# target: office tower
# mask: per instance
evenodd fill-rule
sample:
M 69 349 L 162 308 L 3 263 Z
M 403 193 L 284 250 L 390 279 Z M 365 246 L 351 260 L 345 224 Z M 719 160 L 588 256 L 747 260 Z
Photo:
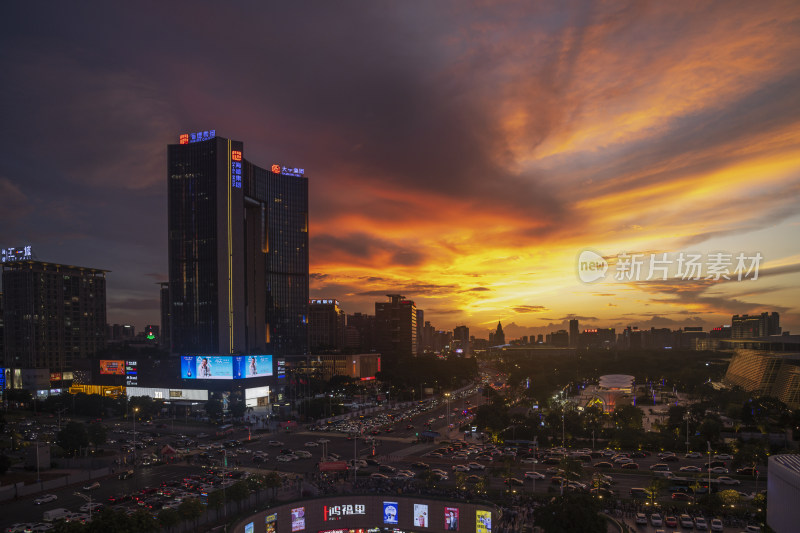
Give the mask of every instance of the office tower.
M 417 315 L 415 303 L 398 294 L 388 294 L 389 302 L 375 302 L 376 340 L 377 349 L 382 355 L 387 366 L 392 367 L 400 358 L 417 356 L 417 345 L 416 338 L 417 330 L 416 319 Z
M 424 311 L 420 309 L 416 309 L 416 352 L 418 355 L 424 353 L 424 346 L 422 345 L 423 339 L 422 332 L 424 325 Z
M 498 322 L 497 328 L 493 336 L 493 343 L 498 346 L 506 344 L 505 334 L 504 333 L 500 322 Z
M 274 164 L 267 170 L 245 160 L 244 143 L 219 137 L 211 131 L 181 135 L 180 144 L 168 145 L 169 263 L 171 341 L 173 353 L 267 353 L 275 355 L 300 355 L 308 352 L 307 319 L 309 277 L 308 248 L 308 182 L 303 170 Z
M 781 331 L 779 320 L 779 315 L 777 312 L 769 313 L 765 312 L 758 315 L 734 315 L 732 318 L 732 338 L 755 338 L 764 337 L 772 335 L 780 335 Z
M 329 299 L 310 299 L 309 304 L 308 320 L 309 344 L 311 352 L 317 352 L 341 350 L 344 345 L 345 323 L 345 314 L 337 300 Z
M 563 330 L 557 330 L 559 331 L 553 332 L 549 335 L 550 339 L 549 344 L 559 347 L 568 347 L 570 339 L 567 331 Z
M 361 353 L 368 353 L 376 350 L 375 339 L 375 316 L 357 312 L 352 315 L 347 315 L 348 348 L 356 350 Z
M 435 327 L 431 325 L 430 321 L 425 321 L 425 322 L 422 328 L 422 339 L 421 343 L 422 347 L 422 351 L 417 353 L 420 354 L 427 352 L 434 352 L 434 340 L 436 333 Z
M 571 319 L 569 322 L 569 346 L 574 348 L 578 348 L 579 338 L 579 321 L 576 319 Z
M 171 351 L 170 326 L 170 311 L 169 288 L 169 282 L 159 282 L 160 290 L 160 333 L 159 346 L 168 352 Z
M 454 329 L 453 335 L 454 351 L 464 355 L 469 355 L 471 351 L 469 329 L 466 325 L 458 326 Z
M 55 372 L 72 370 L 74 359 L 92 357 L 105 347 L 106 335 L 106 270 L 62 265 L 31 260 L 3 263 L 2 270 L 4 341 L 5 345 L 3 367 L 38 369 L 50 369 Z

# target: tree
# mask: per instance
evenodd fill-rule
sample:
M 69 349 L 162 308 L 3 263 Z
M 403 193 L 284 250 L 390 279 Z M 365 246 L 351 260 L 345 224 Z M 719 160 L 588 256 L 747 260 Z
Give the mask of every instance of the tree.
M 223 410 L 222 404 L 219 400 L 215 399 L 211 399 L 206 402 L 204 407 L 206 412 L 210 418 L 214 419 L 222 416 Z
M 578 531 L 588 533 L 605 533 L 607 528 L 605 520 L 599 515 L 600 507 L 597 501 L 586 494 L 576 493 L 568 493 L 561 497 L 555 497 L 547 504 L 534 510 L 536 524 L 549 533 L 572 533 Z
M 107 428 L 100 423 L 91 423 L 87 428 L 87 433 L 89 440 L 97 451 L 98 446 L 105 444 L 107 436 Z
M 642 429 L 642 422 L 643 414 L 642 410 L 637 407 L 630 405 L 622 405 L 616 407 L 613 414 L 613 418 L 617 426 L 624 429 Z
M 203 513 L 205 507 L 199 499 L 195 498 L 191 498 L 186 500 L 185 500 L 178 506 L 177 510 L 181 517 L 186 520 L 191 520 L 197 527 L 197 520 Z
M 11 461 L 9 457 L 4 454 L 3 454 L 1 455 L 0 456 L 0 475 L 4 475 L 7 472 L 11 465 Z
M 179 513 L 173 509 L 163 509 L 157 514 L 158 523 L 169 531 L 171 531 L 173 527 L 179 524 L 181 518 Z
M 653 476 L 650 481 L 647 488 L 650 498 L 651 505 L 655 505 L 656 502 L 663 488 L 667 487 L 667 481 L 664 477 Z
M 242 418 L 244 415 L 246 410 L 246 406 L 244 402 L 238 400 L 230 402 L 229 408 L 232 416 L 235 418 Z
M 133 513 L 130 517 L 130 523 L 132 527 L 132 531 L 147 533 L 155 532 L 160 529 L 158 521 L 152 514 L 140 509 Z M 198 500 L 198 504 L 202 507 L 202 505 Z
M 225 503 L 225 496 L 222 490 L 217 490 L 208 494 L 208 507 L 218 511 Z
M 63 449 L 66 454 L 71 456 L 80 451 L 80 449 L 89 445 L 89 437 L 85 425 L 79 422 L 73 421 L 69 421 L 66 425 L 57 435 L 57 444 Z
M 283 481 L 280 475 L 276 471 L 271 471 L 265 475 L 264 480 L 264 484 L 266 488 L 272 488 L 273 492 L 272 496 L 273 502 L 276 498 L 276 493 L 278 488 L 282 486 Z
M 234 484 L 226 491 L 231 500 L 236 501 L 237 505 L 237 511 L 240 511 L 241 502 L 246 499 L 250 496 L 250 490 L 246 482 L 240 481 Z

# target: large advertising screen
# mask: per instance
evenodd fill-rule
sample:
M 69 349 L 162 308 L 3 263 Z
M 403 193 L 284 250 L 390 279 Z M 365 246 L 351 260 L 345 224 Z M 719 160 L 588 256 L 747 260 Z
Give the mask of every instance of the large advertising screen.
M 305 527 L 305 507 L 300 507 L 298 508 L 293 508 L 291 511 L 291 531 L 294 533 L 303 530 Z
M 389 502 L 383 501 L 383 520 L 384 524 L 398 524 L 398 502 Z
M 413 515 L 414 519 L 413 523 L 415 527 L 419 527 L 428 528 L 428 505 L 424 504 L 414 504 L 414 513 Z
M 491 533 L 491 511 L 476 510 L 476 533 Z
M 444 507 L 444 519 L 445 523 L 444 528 L 449 531 L 458 531 L 459 527 L 459 509 L 455 507 Z
M 246 524 L 244 529 L 245 533 L 254 533 L 254 524 L 255 523 L 251 522 L 247 524 Z
M 125 375 L 125 360 L 100 360 L 100 375 Z
M 277 512 L 272 514 L 266 515 L 265 519 L 266 533 L 276 533 L 277 529 Z
M 248 355 L 246 356 L 233 356 L 234 379 L 239 379 L 255 377 L 267 377 L 273 375 L 272 360 L 272 355 Z
M 267 377 L 273 375 L 272 363 L 273 359 L 271 355 L 225 356 L 199 355 L 181 356 L 181 379 L 242 379 L 256 377 Z

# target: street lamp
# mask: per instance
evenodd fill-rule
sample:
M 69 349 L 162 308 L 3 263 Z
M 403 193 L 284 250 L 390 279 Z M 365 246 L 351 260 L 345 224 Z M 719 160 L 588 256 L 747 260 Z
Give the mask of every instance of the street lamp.
M 444 394 L 444 395 L 446 399 L 447 419 L 448 432 L 448 436 L 449 438 L 450 422 L 450 405 L 451 393 L 448 392 Z
M 79 492 L 75 492 L 74 495 L 80 497 L 89 503 L 89 520 L 91 521 L 92 517 L 92 513 L 93 509 L 91 491 L 88 496 L 85 494 Z
M 139 408 L 134 406 L 133 412 L 134 410 L 133 427 L 133 467 L 135 470 L 136 464 L 136 421 L 137 415 Z

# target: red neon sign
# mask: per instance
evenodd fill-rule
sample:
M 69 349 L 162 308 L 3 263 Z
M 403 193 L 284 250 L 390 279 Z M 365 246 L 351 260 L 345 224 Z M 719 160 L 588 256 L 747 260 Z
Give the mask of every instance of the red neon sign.
M 241 151 L 236 150 L 232 150 L 231 153 L 231 159 L 234 161 L 241 161 L 242 157 L 242 155 Z
M 276 174 L 280 174 L 281 173 L 281 169 L 280 165 L 276 164 L 273 164 L 271 168 L 272 172 Z
M 179 138 L 179 143 L 182 144 L 188 144 L 189 142 L 189 135 L 187 134 L 181 134 Z

